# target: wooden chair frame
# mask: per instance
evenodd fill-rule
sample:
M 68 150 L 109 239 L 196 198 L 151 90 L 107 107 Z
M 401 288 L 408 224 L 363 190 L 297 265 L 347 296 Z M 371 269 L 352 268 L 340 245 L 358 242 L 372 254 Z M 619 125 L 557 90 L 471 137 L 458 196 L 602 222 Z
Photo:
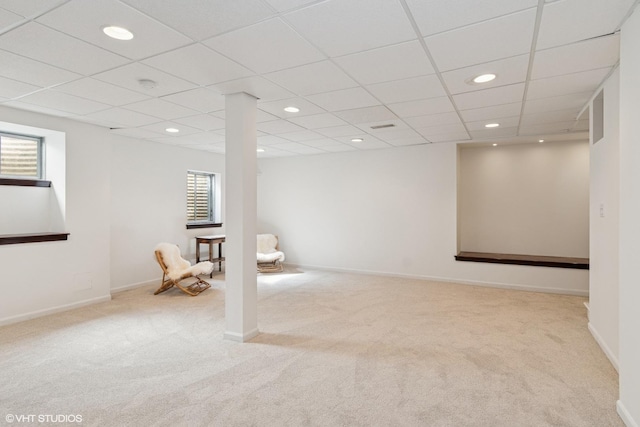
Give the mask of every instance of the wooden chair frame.
M 162 254 L 156 250 L 155 253 L 156 258 L 163 271 L 163 276 L 161 286 L 154 292 L 154 296 L 166 291 L 174 286 L 190 296 L 196 296 L 205 290 L 211 287 L 209 283 L 190 273 L 187 273 L 174 280 L 169 277 L 168 274 L 167 268 L 162 258 Z M 179 281 L 192 277 L 197 280 L 188 286 L 182 286 Z
M 257 262 L 257 272 L 262 273 L 266 273 L 283 272 L 284 268 L 280 260 L 275 260 L 273 261 L 269 261 Z M 277 235 L 274 235 L 277 241 L 275 249 L 279 251 L 279 239 Z

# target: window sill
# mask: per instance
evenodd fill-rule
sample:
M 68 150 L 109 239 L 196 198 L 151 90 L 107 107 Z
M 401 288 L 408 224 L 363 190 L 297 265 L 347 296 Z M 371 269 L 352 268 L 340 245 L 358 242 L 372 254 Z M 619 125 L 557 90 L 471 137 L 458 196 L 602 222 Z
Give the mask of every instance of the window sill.
M 15 234 L 11 235 L 0 235 L 0 245 L 4 245 L 26 243 L 32 243 L 67 240 L 70 233 L 43 232 L 43 233 Z
M 211 228 L 215 228 L 222 227 L 223 223 L 217 223 L 208 222 L 204 223 L 190 223 L 186 224 L 186 229 L 192 229 Z
M 534 266 L 564 268 L 589 270 L 589 258 L 583 258 L 562 257 L 550 256 L 542 256 L 526 255 L 506 254 L 471 252 L 460 251 L 454 258 L 458 261 L 466 261 L 488 263 L 508 264 Z
M 22 186 L 45 187 L 51 187 L 51 181 L 36 179 L 26 179 L 4 178 L 0 178 L 0 185 L 15 186 Z

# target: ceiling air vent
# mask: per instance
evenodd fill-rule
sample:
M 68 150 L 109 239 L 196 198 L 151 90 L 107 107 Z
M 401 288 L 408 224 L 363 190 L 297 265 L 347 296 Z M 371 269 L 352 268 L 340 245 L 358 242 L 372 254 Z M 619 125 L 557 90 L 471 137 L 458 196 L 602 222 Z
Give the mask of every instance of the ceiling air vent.
M 371 126 L 371 129 L 375 129 L 373 130 L 379 129 L 395 127 L 395 125 L 393 124 L 383 124 L 385 125 L 381 125 Z

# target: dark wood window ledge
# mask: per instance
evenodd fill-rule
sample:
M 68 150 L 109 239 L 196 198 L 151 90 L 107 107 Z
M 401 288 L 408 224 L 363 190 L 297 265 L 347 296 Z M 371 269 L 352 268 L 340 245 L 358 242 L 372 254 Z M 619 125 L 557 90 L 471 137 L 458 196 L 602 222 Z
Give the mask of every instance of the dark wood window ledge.
M 212 223 L 206 222 L 208 223 L 190 223 L 186 224 L 186 229 L 192 229 L 209 228 L 213 228 L 222 227 L 223 223 Z
M 22 186 L 45 187 L 51 187 L 51 181 L 35 179 L 22 179 L 4 178 L 0 178 L 0 185 L 15 186 Z
M 70 233 L 45 232 L 43 233 L 15 234 L 9 235 L 0 235 L 0 245 L 4 245 L 26 243 L 48 242 L 53 241 L 58 241 L 67 240 Z
M 537 266 L 576 269 L 589 269 L 589 258 L 583 258 L 528 255 L 471 252 L 467 252 L 461 251 L 454 257 L 458 261 L 466 261 L 486 263 L 513 264 L 518 265 Z

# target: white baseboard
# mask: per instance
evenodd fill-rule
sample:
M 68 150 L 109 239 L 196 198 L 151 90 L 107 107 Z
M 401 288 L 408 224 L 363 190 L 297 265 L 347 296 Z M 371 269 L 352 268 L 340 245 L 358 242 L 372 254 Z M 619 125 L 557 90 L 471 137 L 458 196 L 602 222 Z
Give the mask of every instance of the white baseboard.
M 579 290 L 569 289 L 540 287 L 493 282 L 475 281 L 464 279 L 449 278 L 420 275 L 415 275 L 366 270 L 329 267 L 304 264 L 287 263 L 284 265 L 295 267 L 339 272 L 402 278 L 424 280 L 450 283 L 477 286 L 506 289 L 518 290 L 531 292 L 550 293 L 566 295 L 584 296 L 588 297 L 588 290 Z
M 227 331 L 224 332 L 223 338 L 227 340 L 238 342 L 245 342 L 250 340 L 260 334 L 257 328 L 243 334 Z
M 32 312 L 2 319 L 0 319 L 0 326 L 21 322 L 27 320 L 61 312 L 66 311 L 85 306 L 103 302 L 107 302 L 111 300 L 111 295 L 106 295 L 104 296 L 98 297 L 77 302 L 45 309 Z
M 615 369 L 615 370 L 619 372 L 619 366 L 617 357 L 615 355 L 592 324 L 589 321 L 588 328 L 595 340 L 598 344 L 609 360 Z
M 150 285 L 156 283 L 159 287 L 162 278 L 158 278 L 156 279 L 140 282 L 135 283 L 114 288 L 113 287 L 110 291 L 112 295 L 113 294 L 145 286 Z
M 622 400 L 618 400 L 616 405 L 619 416 L 620 416 L 627 427 L 640 427 L 638 423 L 634 421 L 631 415 L 621 401 Z

